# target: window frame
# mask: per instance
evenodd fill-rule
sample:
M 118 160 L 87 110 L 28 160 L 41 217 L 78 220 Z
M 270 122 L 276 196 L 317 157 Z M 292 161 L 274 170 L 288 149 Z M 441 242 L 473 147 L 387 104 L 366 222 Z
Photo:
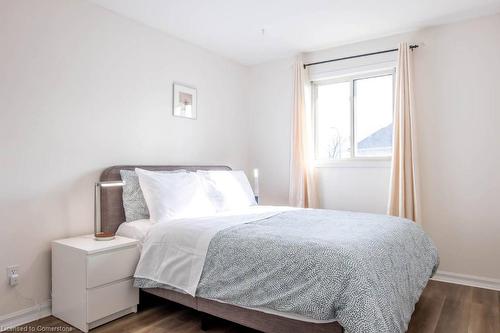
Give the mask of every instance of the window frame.
M 355 141 L 356 120 L 355 109 L 355 98 L 356 94 L 354 81 L 358 80 L 392 75 L 393 81 L 393 118 L 394 116 L 394 93 L 396 74 L 396 67 L 382 69 L 368 72 L 351 74 L 325 79 L 311 81 L 312 104 L 311 109 L 314 140 L 314 159 L 316 167 L 321 167 L 333 165 L 338 166 L 338 165 L 353 166 L 359 161 L 368 162 L 374 162 L 369 164 L 373 166 L 382 166 L 392 159 L 392 154 L 389 156 L 356 156 L 355 152 L 356 148 Z M 317 120 L 318 86 L 345 82 L 349 82 L 350 86 L 350 119 L 351 135 L 350 139 L 351 149 L 349 158 L 337 159 L 322 159 L 318 158 L 318 141 Z

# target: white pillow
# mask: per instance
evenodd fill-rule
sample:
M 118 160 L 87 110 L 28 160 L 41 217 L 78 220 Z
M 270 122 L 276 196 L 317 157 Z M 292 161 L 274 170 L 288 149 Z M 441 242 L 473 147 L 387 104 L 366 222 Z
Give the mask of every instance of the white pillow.
M 211 201 L 208 197 L 203 181 L 200 176 L 195 173 L 164 173 L 154 172 L 136 168 L 135 171 L 139 178 L 139 182 L 150 213 L 150 218 L 153 223 L 163 222 L 175 219 L 196 217 L 213 215 L 216 211 Z
M 209 171 L 199 170 L 196 172 L 203 176 L 206 182 L 208 194 L 218 212 L 245 208 L 251 206 L 256 205 L 255 197 L 246 175 L 243 171 Z

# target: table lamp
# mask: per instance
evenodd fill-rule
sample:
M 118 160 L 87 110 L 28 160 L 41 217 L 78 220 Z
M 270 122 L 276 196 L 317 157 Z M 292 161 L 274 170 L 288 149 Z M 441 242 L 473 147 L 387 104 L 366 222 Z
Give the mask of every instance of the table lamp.
M 255 168 L 254 170 L 253 168 L 254 184 L 254 193 L 255 199 L 258 204 L 259 200 L 259 169 Z
M 100 241 L 111 240 L 115 238 L 114 233 L 108 232 L 101 232 L 101 211 L 100 207 L 101 197 L 101 192 L 102 188 L 117 187 L 121 187 L 125 185 L 125 181 L 104 181 L 100 182 L 96 182 L 94 190 L 94 239 Z

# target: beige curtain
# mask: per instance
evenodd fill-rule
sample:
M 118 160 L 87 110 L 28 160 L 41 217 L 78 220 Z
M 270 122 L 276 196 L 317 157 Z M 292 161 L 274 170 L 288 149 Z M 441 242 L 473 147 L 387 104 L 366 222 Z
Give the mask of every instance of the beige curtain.
M 415 113 L 412 77 L 412 52 L 406 43 L 400 43 L 399 50 L 399 56 L 396 75 L 395 100 L 393 140 L 393 152 L 391 177 L 388 210 L 388 215 L 403 217 L 418 222 L 420 218 L 417 185 L 416 151 L 415 128 Z
M 307 105 L 308 95 L 310 84 L 307 73 L 303 66 L 302 57 L 298 57 L 294 65 L 293 102 L 291 150 L 289 205 L 299 207 L 317 207 L 318 205 L 315 184 L 314 168 L 312 164 L 313 158 L 313 146 L 310 111 Z

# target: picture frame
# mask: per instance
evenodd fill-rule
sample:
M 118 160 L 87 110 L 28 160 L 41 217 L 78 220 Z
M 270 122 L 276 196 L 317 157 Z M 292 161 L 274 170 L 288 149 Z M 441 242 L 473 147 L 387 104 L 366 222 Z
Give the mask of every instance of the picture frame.
M 178 117 L 192 119 L 194 120 L 197 119 L 197 92 L 196 88 L 185 85 L 180 83 L 174 82 L 173 87 L 173 95 L 172 104 L 173 116 Z

